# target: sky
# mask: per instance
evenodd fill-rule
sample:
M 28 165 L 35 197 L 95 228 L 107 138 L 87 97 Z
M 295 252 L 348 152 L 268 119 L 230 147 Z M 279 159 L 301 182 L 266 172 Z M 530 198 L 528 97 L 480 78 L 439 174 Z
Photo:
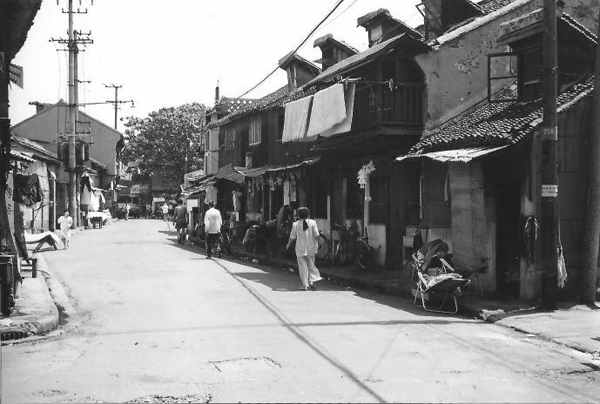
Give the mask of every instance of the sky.
M 118 100 L 135 102 L 119 104 L 117 130 L 125 131 L 121 118 L 131 116 L 143 118 L 163 107 L 177 107 L 186 103 L 199 102 L 209 107 L 214 105 L 215 87 L 219 81 L 221 96 L 239 97 L 258 83 L 277 66 L 278 61 L 289 52 L 294 50 L 335 5 L 338 0 L 305 0 L 296 2 L 282 0 L 93 0 L 74 0 L 74 7 L 87 13 L 75 14 L 74 29 L 90 33 L 93 43 L 85 46 L 79 54 L 79 80 L 90 82 L 79 84 L 79 103 L 101 103 L 81 106 L 80 110 L 112 127 L 114 123 L 114 105 L 105 101 L 114 100 L 115 90 L 104 85 L 122 86 L 118 91 Z M 24 90 L 14 85 L 10 89 L 10 118 L 13 125 L 35 114 L 36 108 L 30 102 L 55 103 L 61 99 L 68 101 L 68 54 L 64 46 L 50 39 L 68 39 L 67 0 L 44 0 L 23 47 L 12 62 L 24 68 Z M 320 58 L 320 49 L 313 47 L 314 39 L 330 33 L 361 51 L 368 47 L 366 30 L 357 26 L 357 18 L 380 8 L 387 8 L 392 16 L 412 27 L 422 24 L 422 17 L 415 6 L 420 0 L 345 0 L 299 50 L 298 54 L 309 60 Z M 280 70 L 245 98 L 259 98 L 286 84 L 285 72 Z

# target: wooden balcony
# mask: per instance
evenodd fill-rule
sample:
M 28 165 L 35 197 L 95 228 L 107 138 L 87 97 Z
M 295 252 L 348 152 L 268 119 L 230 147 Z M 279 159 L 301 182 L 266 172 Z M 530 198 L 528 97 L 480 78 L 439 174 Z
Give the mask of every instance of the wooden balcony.
M 357 86 L 355 97 L 353 130 L 363 130 L 381 126 L 402 130 L 417 130 L 423 128 L 423 88 L 422 84 L 406 83 L 394 83 L 394 88 L 390 89 L 387 84 L 369 84 Z

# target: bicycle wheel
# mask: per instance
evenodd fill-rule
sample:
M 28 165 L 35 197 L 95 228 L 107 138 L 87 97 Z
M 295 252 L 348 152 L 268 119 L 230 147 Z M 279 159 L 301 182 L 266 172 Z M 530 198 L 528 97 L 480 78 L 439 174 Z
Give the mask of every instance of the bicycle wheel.
M 340 242 L 337 246 L 334 256 L 334 265 L 344 265 L 348 263 L 349 254 L 348 253 L 347 247 L 344 242 Z
M 330 243 L 328 239 L 322 234 L 321 233 L 317 239 L 318 246 L 318 250 L 316 255 L 316 259 L 318 260 L 322 260 L 327 258 L 330 254 Z
M 364 270 L 368 270 L 371 269 L 372 263 L 371 251 L 370 247 L 365 240 L 359 239 L 356 243 L 356 261 L 359 267 Z

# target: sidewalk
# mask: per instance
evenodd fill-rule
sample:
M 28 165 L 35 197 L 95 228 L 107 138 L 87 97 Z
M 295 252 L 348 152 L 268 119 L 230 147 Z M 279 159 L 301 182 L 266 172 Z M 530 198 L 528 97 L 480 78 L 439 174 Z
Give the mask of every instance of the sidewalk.
M 40 253 L 37 253 L 32 256 L 38 259 L 38 266 L 37 277 L 33 279 L 31 267 L 23 268 L 22 274 L 23 280 L 19 288 L 18 296 L 15 300 L 15 306 L 13 312 L 10 316 L 0 319 L 0 332 L 2 341 L 22 338 L 34 335 L 44 334 L 56 328 L 59 322 L 59 312 L 51 295 L 44 274 L 46 271 L 45 262 Z
M 459 311 L 461 315 L 477 318 L 551 341 L 600 357 L 600 310 L 581 305 L 565 304 L 558 310 L 551 312 L 544 312 L 537 309 L 535 303 L 501 299 L 466 291 L 459 299 Z M 38 334 L 43 334 L 57 327 L 59 322 L 59 312 L 57 306 L 68 315 L 70 310 L 66 297 L 61 295 L 60 287 L 50 276 L 47 281 L 52 285 L 54 297 L 50 294 L 44 274 L 51 274 L 51 269 L 46 268 L 42 253 L 38 257 L 38 278 L 32 278 L 30 269 L 25 271 L 21 291 L 13 314 L 0 320 L 0 332 L 3 341 Z M 395 271 L 389 270 L 364 271 L 348 267 L 333 267 L 323 263 L 319 268 L 323 278 L 353 288 L 412 300 L 410 276 L 400 270 Z M 233 247 L 231 258 L 245 260 L 254 264 L 297 271 L 297 265 L 295 260 L 272 257 L 262 254 L 257 255 L 248 253 L 241 247 Z

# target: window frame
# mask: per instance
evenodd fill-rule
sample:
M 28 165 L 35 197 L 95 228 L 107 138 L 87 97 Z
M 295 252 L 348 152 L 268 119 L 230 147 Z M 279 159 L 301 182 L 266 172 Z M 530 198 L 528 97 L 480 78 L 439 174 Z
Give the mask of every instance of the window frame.
M 520 71 L 521 57 L 520 53 L 516 52 L 501 52 L 497 53 L 488 54 L 487 79 L 488 89 L 488 93 L 487 97 L 489 103 L 506 102 L 515 102 L 519 101 L 521 97 L 520 84 Z M 517 94 L 515 98 L 497 99 L 492 99 L 492 84 L 493 80 L 503 80 L 510 79 L 514 78 L 517 85 Z M 494 77 L 491 76 L 492 70 L 492 60 L 495 58 L 505 57 L 507 56 L 514 56 L 517 61 L 517 66 L 516 73 L 513 75 Z
M 257 145 L 262 143 L 262 120 L 260 116 L 255 116 L 250 119 L 249 131 L 249 135 L 248 140 L 250 146 Z

